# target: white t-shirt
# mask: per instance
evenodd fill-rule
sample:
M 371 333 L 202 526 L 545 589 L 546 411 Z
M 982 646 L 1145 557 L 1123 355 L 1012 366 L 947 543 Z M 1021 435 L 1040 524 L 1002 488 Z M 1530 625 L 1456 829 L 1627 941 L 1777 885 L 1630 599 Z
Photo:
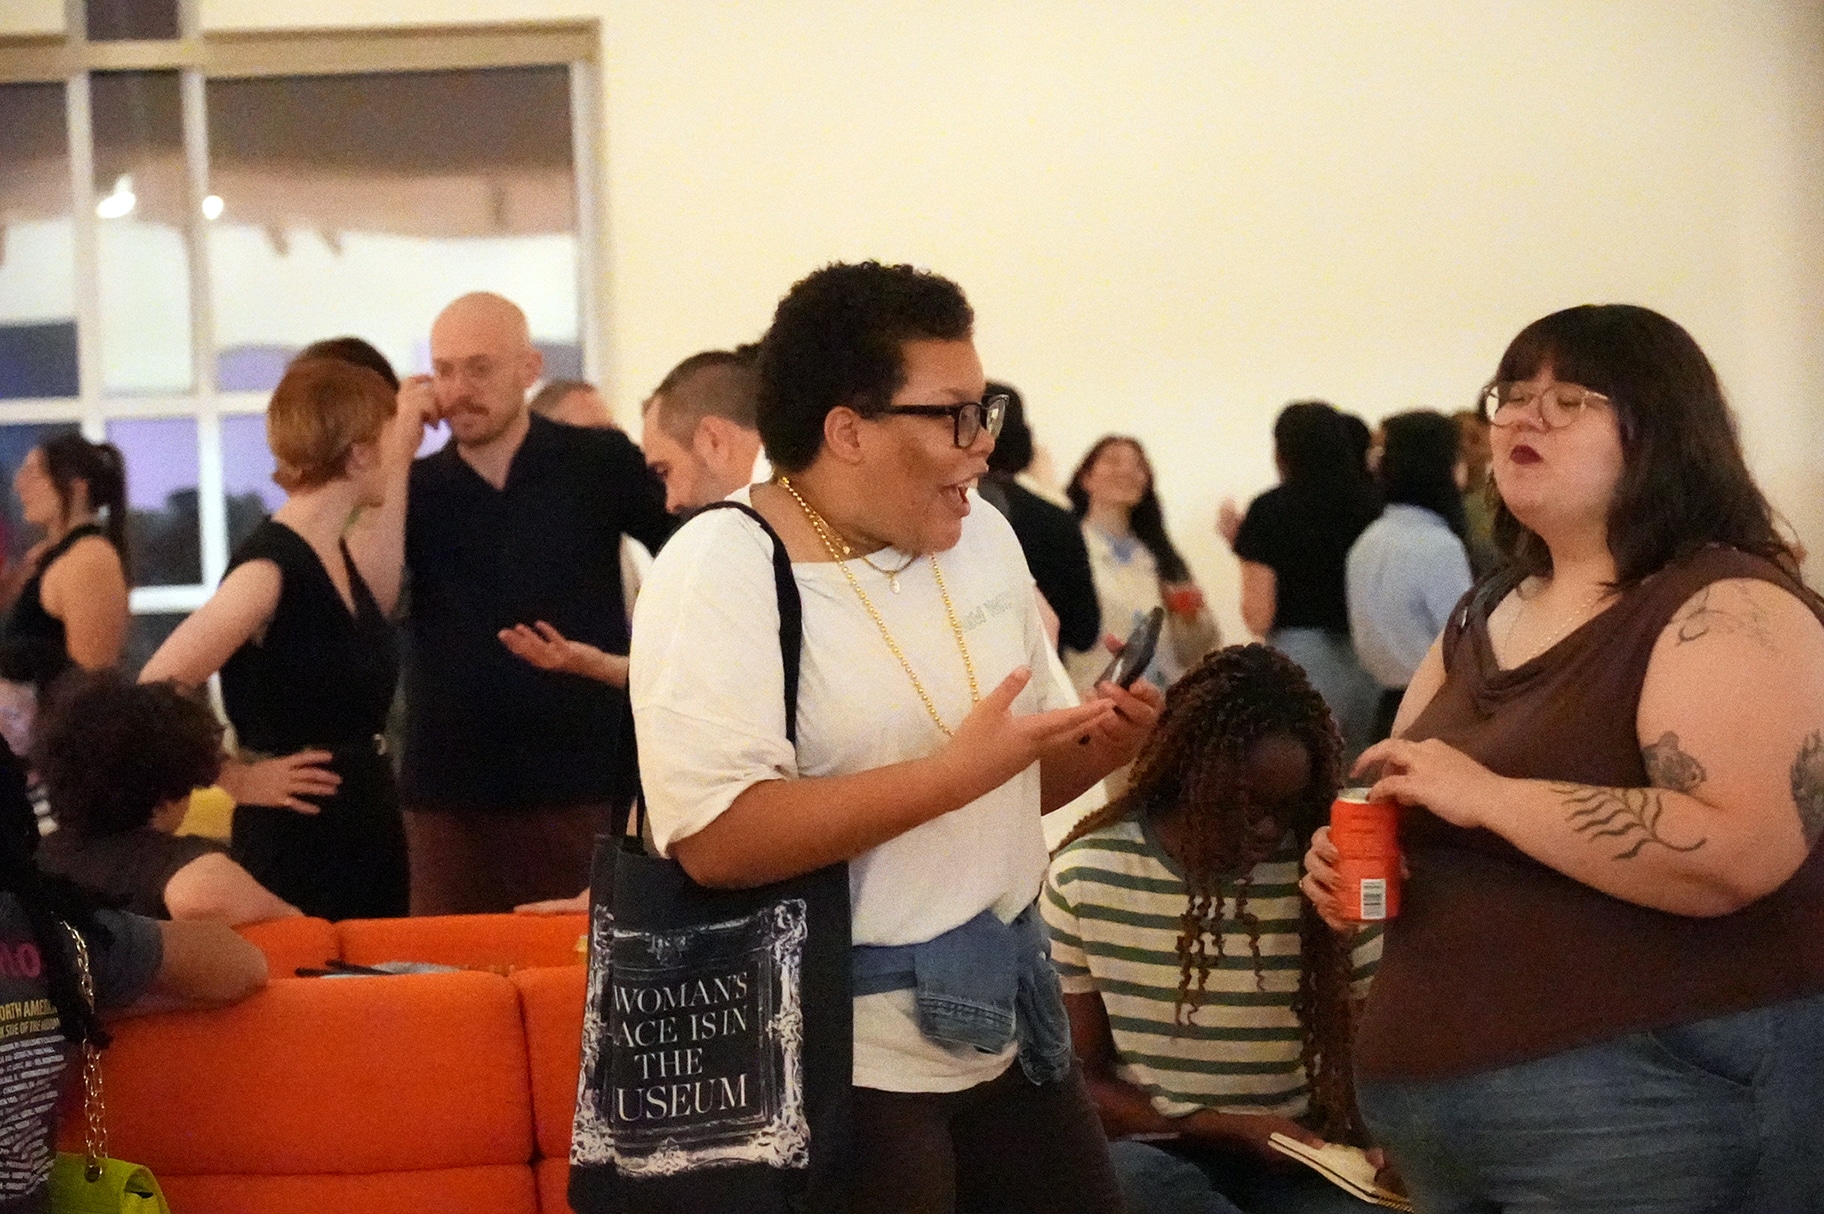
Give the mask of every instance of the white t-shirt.
M 852 774 L 930 755 L 946 742 L 840 567 L 830 562 L 793 564 L 804 624 L 796 753 L 784 736 L 783 680 L 771 544 L 754 521 L 734 510 L 700 514 L 671 538 L 654 564 L 635 611 L 630 684 L 649 819 L 660 852 L 709 824 L 749 787 L 763 780 Z M 1039 814 L 1040 774 L 1036 764 L 990 794 L 850 860 L 852 935 L 855 944 L 900 945 L 928 941 L 990 908 L 1008 922 L 1037 896 L 1048 861 Z M 1013 707 L 1021 715 L 1069 705 L 1068 693 L 1049 675 L 1048 650 L 1022 551 L 1005 518 L 973 496 L 958 545 L 937 558 L 984 696 L 1023 664 L 1036 673 Z M 1013 1057 L 938 1046 L 919 1033 L 910 990 L 856 999 L 854 1083 L 893 1091 L 958 1091 L 995 1078 Z M 860 559 L 847 563 L 950 729 L 972 709 L 967 675 L 929 560 L 919 559 L 899 574 L 901 593 Z M 888 549 L 869 558 L 884 569 L 899 568 L 906 555 Z

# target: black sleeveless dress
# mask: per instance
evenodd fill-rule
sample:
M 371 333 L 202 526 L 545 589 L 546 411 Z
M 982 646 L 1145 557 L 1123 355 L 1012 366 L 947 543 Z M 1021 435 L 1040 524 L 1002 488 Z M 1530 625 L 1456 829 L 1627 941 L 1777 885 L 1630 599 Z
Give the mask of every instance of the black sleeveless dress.
M 65 622 L 47 613 L 42 600 L 42 583 L 45 573 L 80 540 L 93 536 L 106 536 L 101 526 L 91 523 L 76 527 L 42 555 L 35 570 L 23 585 L 6 620 L 4 639 L 0 641 L 0 678 L 35 685 L 40 692 L 74 664 L 68 653 Z
M 334 796 L 309 799 L 322 807 L 316 816 L 278 807 L 239 805 L 234 815 L 231 854 L 260 882 L 310 915 L 331 919 L 403 916 L 409 910 L 406 847 L 392 766 L 384 751 L 383 732 L 399 669 L 395 635 L 344 546 L 340 549 L 356 608 L 352 616 L 315 551 L 292 529 L 269 518 L 235 551 L 229 569 L 256 558 L 272 561 L 282 574 L 279 602 L 262 640 L 244 643 L 220 670 L 224 703 L 242 749 L 273 757 L 310 749 L 330 750 L 341 785 Z

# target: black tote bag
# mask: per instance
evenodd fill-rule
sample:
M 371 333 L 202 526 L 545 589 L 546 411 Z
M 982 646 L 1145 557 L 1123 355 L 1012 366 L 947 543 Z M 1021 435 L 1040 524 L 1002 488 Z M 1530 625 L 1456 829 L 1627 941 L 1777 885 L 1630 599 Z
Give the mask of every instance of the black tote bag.
M 696 884 L 676 861 L 648 855 L 639 838 L 600 837 L 593 863 L 589 971 L 568 1201 L 579 1214 L 717 1214 L 844 1210 L 843 1174 L 852 1065 L 852 1005 L 849 986 L 850 904 L 846 862 L 752 890 L 709 889 Z M 794 744 L 802 632 L 801 604 L 784 544 L 757 513 L 738 503 L 718 503 L 754 517 L 772 539 L 784 674 L 786 735 Z

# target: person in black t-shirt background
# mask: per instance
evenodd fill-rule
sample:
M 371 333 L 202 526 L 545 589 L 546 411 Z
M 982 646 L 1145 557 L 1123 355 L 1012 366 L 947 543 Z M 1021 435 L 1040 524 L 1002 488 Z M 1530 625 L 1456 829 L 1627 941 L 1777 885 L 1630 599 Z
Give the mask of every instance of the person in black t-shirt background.
M 632 442 L 620 431 L 564 426 L 528 412 L 525 395 L 543 371 L 521 309 L 498 295 L 477 292 L 457 299 L 438 316 L 431 330 L 432 375 L 405 381 L 401 409 L 449 422 L 453 440 L 439 452 L 392 471 L 398 490 L 351 535 L 351 546 L 399 546 L 410 587 L 406 671 L 406 735 L 401 777 L 410 855 L 413 914 L 484 913 L 571 893 L 586 883 L 594 835 L 632 791 L 632 757 L 617 744 L 625 690 L 581 675 L 542 670 L 514 655 L 499 639 L 503 630 L 542 623 L 608 654 L 625 654 L 629 643 L 620 577 L 620 539 L 628 534 L 656 552 L 672 529 L 661 486 Z M 384 608 L 398 603 L 401 587 L 396 584 L 373 587 Z
M 1362 455 L 1358 436 L 1340 411 L 1321 401 L 1299 401 L 1284 407 L 1274 425 L 1275 462 L 1282 482 L 1254 499 L 1229 541 L 1242 566 L 1242 616 L 1249 630 L 1298 662 L 1329 705 L 1353 756 L 1369 742 L 1380 687 L 1358 661 L 1350 637 L 1344 571 L 1347 552 L 1358 536 L 1380 514 L 1381 504 Z
M 978 492 L 1006 516 L 1019 541 L 1039 592 L 1058 620 L 1058 648 L 1081 653 L 1096 649 L 1102 637 L 1102 622 L 1090 560 L 1079 522 L 1067 507 L 1040 495 L 1018 479 L 1034 462 L 1033 436 L 1024 416 L 1023 399 L 1011 385 L 990 382 L 986 393 L 1008 397 L 1001 433 L 988 457 L 989 472 L 978 485 Z

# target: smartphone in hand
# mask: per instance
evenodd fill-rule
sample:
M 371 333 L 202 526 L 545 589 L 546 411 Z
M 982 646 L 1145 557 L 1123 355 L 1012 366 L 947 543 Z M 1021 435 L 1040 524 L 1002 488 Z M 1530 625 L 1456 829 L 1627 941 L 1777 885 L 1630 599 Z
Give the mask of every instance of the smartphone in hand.
M 1165 619 L 1164 607 L 1155 607 L 1141 622 L 1128 637 L 1121 650 L 1097 680 L 1097 685 L 1109 681 L 1125 689 L 1131 687 L 1150 665 L 1155 655 Z

